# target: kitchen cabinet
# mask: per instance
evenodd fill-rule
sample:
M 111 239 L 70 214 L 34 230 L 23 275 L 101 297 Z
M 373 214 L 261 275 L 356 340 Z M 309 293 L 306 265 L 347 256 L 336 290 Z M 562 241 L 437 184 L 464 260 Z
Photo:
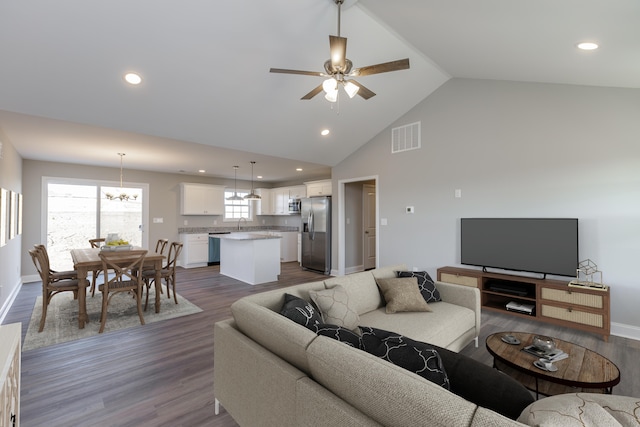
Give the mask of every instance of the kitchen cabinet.
M 273 212 L 271 198 L 271 189 L 261 188 L 260 189 L 256 189 L 256 193 L 261 196 L 261 199 L 256 202 L 256 215 L 273 215 Z
M 288 210 L 289 190 L 288 188 L 275 188 L 271 190 L 272 212 L 275 215 L 287 215 L 289 214 Z
M 223 186 L 193 183 L 180 183 L 181 197 L 181 215 L 224 215 L 224 195 L 225 187 Z
M 307 197 L 307 190 L 306 185 L 298 185 L 300 186 L 295 186 L 289 187 L 289 198 L 292 199 L 301 199 Z
M 180 239 L 183 244 L 183 249 L 181 253 L 181 260 L 180 265 L 184 268 L 191 268 L 207 266 L 208 264 L 209 248 L 209 233 L 198 233 L 196 234 L 181 234 Z
M 14 323 L 0 326 L 0 341 L 2 344 L 0 347 L 0 427 L 20 426 L 20 393 L 21 371 L 21 332 L 22 328 L 20 323 Z
M 299 186 L 283 187 L 270 189 L 271 195 L 271 204 L 272 202 L 271 210 L 273 215 L 289 215 L 289 199 L 300 199 L 306 197 L 306 186 L 301 185 Z
M 281 249 L 280 254 L 281 262 L 292 262 L 298 260 L 298 232 L 280 232 L 282 238 L 280 242 L 281 244 Z
M 321 196 L 330 196 L 332 193 L 332 180 L 322 180 L 318 181 L 306 182 L 306 197 Z

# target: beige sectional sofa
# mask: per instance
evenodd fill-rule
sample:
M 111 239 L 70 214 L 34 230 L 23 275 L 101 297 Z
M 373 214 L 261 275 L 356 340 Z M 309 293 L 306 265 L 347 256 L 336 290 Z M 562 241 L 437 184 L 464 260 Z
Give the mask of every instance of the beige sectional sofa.
M 386 313 L 384 300 L 376 284 L 376 278 L 393 278 L 396 270 L 407 270 L 404 265 L 393 266 L 247 296 L 232 304 L 233 319 L 216 323 L 214 333 L 214 391 L 217 414 L 220 403 L 241 426 L 378 426 L 383 425 L 406 426 L 426 425 L 435 426 L 507 426 L 520 424 L 495 412 L 477 405 L 409 371 L 370 354 L 314 332 L 279 314 L 286 293 L 309 300 L 309 291 L 328 289 L 339 284 L 347 290 L 350 300 L 356 302 L 361 324 L 400 333 L 416 340 L 428 342 L 456 352 L 477 338 L 480 328 L 480 298 L 478 289 L 435 281 L 443 301 L 429 304 L 431 312 Z M 496 371 L 495 375 L 507 377 Z

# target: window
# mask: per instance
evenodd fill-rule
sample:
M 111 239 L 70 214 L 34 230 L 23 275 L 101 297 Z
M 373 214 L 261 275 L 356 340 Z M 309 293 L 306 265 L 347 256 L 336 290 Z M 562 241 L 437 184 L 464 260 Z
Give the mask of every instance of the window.
M 120 188 L 118 183 L 66 178 L 45 178 L 43 180 L 43 218 L 44 224 L 42 240 L 46 242 L 53 270 L 72 270 L 73 266 L 69 253 L 69 249 L 89 247 L 88 239 L 99 237 L 106 237 L 110 233 L 118 233 L 120 237 L 136 246 L 147 247 L 146 220 L 148 216 L 148 204 L 147 200 L 148 184 L 131 184 L 124 188 Z M 137 194 L 136 199 L 122 200 L 107 200 L 106 193 L 118 193 Z
M 233 196 L 236 192 L 232 191 L 225 191 L 224 197 L 225 209 L 224 220 L 234 221 L 244 217 L 248 220 L 252 220 L 252 214 L 250 202 L 243 197 L 249 193 L 246 191 L 237 191 L 237 195 L 243 198 L 242 200 L 227 200 L 228 198 Z

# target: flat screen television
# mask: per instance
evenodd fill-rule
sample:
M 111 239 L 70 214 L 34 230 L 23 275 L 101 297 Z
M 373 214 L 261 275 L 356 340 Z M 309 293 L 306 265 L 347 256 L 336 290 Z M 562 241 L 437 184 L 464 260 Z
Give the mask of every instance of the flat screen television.
M 461 218 L 461 264 L 508 270 L 566 276 L 575 276 L 578 263 L 578 219 L 570 218 Z

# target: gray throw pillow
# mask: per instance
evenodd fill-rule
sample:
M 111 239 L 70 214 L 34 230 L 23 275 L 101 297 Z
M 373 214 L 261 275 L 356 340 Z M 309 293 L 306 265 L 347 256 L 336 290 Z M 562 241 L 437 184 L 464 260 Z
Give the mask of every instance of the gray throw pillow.
M 377 279 L 376 282 L 381 291 L 386 302 L 386 313 L 407 312 L 423 312 L 432 311 L 429 307 L 422 295 L 418 287 L 416 278 L 412 277 L 406 278 L 399 278 Z

